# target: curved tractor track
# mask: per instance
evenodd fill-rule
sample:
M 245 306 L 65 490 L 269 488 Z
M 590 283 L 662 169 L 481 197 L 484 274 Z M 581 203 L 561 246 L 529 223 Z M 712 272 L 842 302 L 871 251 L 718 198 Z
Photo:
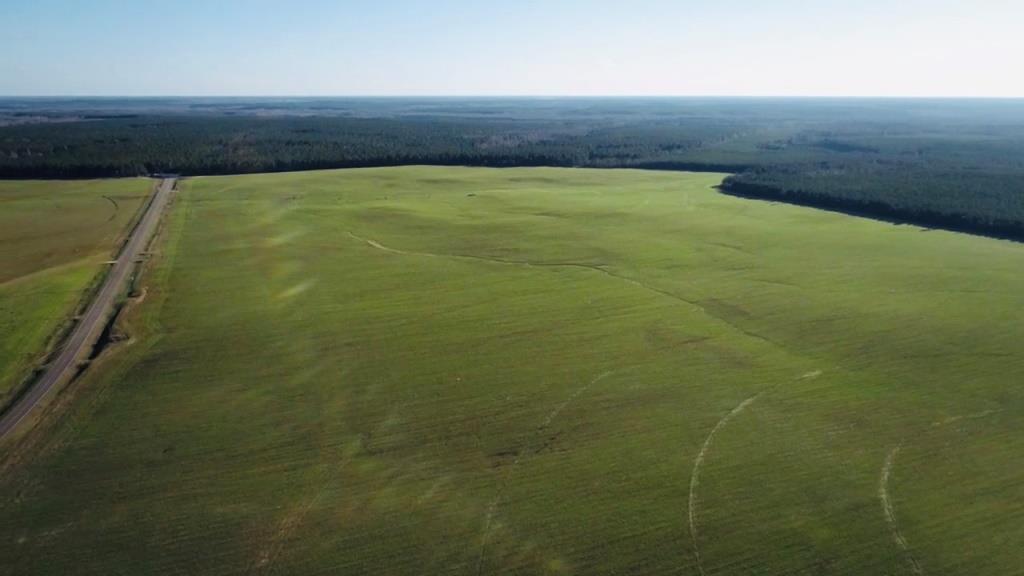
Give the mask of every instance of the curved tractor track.
M 168 177 L 161 180 L 142 216 L 124 244 L 117 258 L 113 263 L 102 284 L 51 362 L 46 365 L 41 375 L 21 397 L 0 418 L 0 441 L 10 435 L 53 389 L 75 374 L 80 359 L 90 351 L 100 336 L 114 308 L 118 296 L 122 293 L 153 233 L 175 186 L 176 178 Z

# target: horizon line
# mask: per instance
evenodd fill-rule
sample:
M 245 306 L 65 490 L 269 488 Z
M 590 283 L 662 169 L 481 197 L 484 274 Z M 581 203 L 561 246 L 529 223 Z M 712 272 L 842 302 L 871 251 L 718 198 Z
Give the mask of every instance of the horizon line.
M 72 99 L 76 98 L 111 99 L 139 98 L 144 99 L 191 99 L 204 98 L 219 99 L 242 98 L 283 99 L 312 99 L 317 98 L 340 99 L 412 99 L 416 98 L 433 99 L 471 98 L 476 99 L 695 99 L 699 98 L 718 99 L 815 99 L 904 100 L 1024 100 L 1024 95 L 1005 96 L 1001 95 L 837 95 L 805 94 L 488 94 L 477 94 L 206 94 L 40 94 L 22 95 L 0 94 L 0 99 Z

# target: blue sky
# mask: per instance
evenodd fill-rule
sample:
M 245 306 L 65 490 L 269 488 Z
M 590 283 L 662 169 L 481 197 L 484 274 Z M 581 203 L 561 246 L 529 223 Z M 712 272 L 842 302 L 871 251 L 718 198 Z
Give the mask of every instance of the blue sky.
M 410 1 L 242 0 L 0 0 L 0 95 L 782 95 L 869 96 L 1024 96 L 1024 0 L 565 0 L 496 2 L 459 0 Z

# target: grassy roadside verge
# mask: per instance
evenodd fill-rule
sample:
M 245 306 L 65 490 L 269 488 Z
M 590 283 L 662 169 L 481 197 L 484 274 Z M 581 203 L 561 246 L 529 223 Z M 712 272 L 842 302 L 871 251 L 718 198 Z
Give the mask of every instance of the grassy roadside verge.
M 43 365 L 50 359 L 73 327 L 77 316 L 82 313 L 105 278 L 107 265 L 101 263 L 116 256 L 141 216 L 150 196 L 149 180 L 137 179 L 118 181 L 1 183 L 0 198 L 11 213 L 0 219 L 6 228 L 0 259 L 15 276 L 0 284 L 0 410 L 6 409 L 29 387 Z M 139 185 L 145 186 L 146 193 L 138 194 Z M 110 205 L 114 205 L 114 213 L 107 215 Z
M 133 276 L 115 305 L 103 335 L 90 356 L 82 361 L 76 374 L 59 390 L 44 400 L 22 428 L 32 432 L 13 435 L 7 443 L 7 453 L 0 464 L 0 475 L 19 465 L 28 455 L 34 458 L 64 443 L 60 437 L 77 428 L 76 421 L 83 419 L 103 396 L 103 387 L 98 385 L 109 381 L 108 374 L 117 374 L 120 367 L 129 364 L 159 337 L 157 326 L 146 322 L 154 317 L 140 314 L 141 303 L 158 307 L 165 296 L 159 284 L 159 273 L 165 260 L 173 257 L 173 216 L 175 200 L 172 196 L 146 248 L 147 256 L 138 264 Z M 129 235 L 148 206 L 146 202 L 125 234 Z M 95 291 L 103 281 L 101 274 L 90 290 Z M 171 239 L 170 250 L 166 249 L 169 235 Z M 91 295 L 83 301 L 85 306 L 91 299 Z M 120 246 L 112 254 L 118 254 Z

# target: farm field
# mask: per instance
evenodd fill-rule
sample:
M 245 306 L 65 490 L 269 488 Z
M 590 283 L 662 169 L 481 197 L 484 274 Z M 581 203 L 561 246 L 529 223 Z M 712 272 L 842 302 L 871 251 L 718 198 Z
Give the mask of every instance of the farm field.
M 41 432 L 34 453 L 0 463 L 0 574 L 965 574 L 1020 574 L 1024 565 L 1024 355 L 1019 312 L 1024 304 L 1024 245 L 725 196 L 713 190 L 725 174 L 534 168 L 505 169 L 408 167 L 201 178 L 184 180 L 147 279 L 147 299 L 123 318 L 134 343 L 117 347 L 78 383 L 66 415 Z
M 149 179 L 124 179 L 120 180 L 60 181 L 0 181 L 0 406 L 5 405 L 13 391 L 28 375 L 45 354 L 46 348 L 62 324 L 67 322 L 86 291 L 103 268 L 103 262 L 110 259 L 147 196 L 151 185 Z

